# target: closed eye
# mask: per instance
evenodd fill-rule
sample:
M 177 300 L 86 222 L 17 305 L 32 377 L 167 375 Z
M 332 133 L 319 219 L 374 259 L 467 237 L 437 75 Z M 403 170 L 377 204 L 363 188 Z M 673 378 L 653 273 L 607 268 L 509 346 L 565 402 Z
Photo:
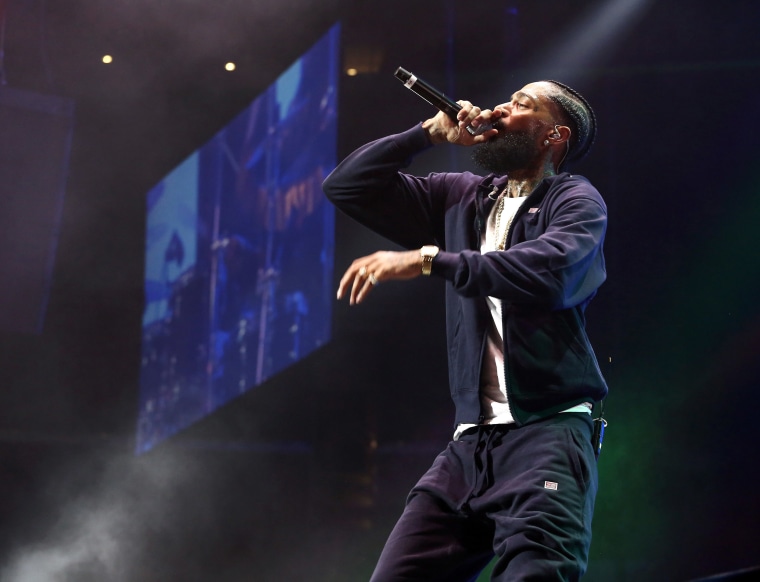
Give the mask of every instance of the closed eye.
M 513 109 L 526 110 L 538 110 L 537 104 L 534 98 L 521 91 L 518 91 L 511 96 L 511 102 Z

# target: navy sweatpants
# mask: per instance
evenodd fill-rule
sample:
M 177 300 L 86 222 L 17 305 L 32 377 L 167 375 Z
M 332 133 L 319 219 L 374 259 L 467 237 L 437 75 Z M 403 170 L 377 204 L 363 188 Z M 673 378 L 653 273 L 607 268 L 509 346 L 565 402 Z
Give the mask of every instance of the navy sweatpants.
M 389 537 L 370 582 L 465 582 L 474 580 L 495 554 L 497 558 L 492 575 L 492 581 L 578 581 L 586 569 L 591 538 L 591 521 L 597 485 L 597 468 L 591 444 L 592 422 L 588 414 L 562 413 L 546 420 L 518 428 L 500 425 L 478 427 L 449 444 L 411 491 L 403 513 Z

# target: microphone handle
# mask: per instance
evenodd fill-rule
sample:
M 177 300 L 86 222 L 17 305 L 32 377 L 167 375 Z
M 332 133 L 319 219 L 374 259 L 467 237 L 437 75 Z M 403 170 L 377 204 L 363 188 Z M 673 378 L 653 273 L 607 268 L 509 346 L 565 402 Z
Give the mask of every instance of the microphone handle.
M 399 79 L 405 86 L 427 102 L 449 116 L 452 120 L 457 121 L 457 114 L 463 107 L 439 91 L 423 80 L 402 67 L 398 67 L 395 73 L 395 77 Z M 491 127 L 490 125 L 479 128 L 474 128 L 468 125 L 466 128 L 471 135 L 475 135 Z

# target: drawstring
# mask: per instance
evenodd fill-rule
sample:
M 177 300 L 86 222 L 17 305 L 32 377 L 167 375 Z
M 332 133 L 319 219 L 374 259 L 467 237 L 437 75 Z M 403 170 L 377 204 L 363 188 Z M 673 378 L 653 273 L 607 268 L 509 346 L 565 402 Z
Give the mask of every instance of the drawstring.
M 495 425 L 482 425 L 477 427 L 477 441 L 473 455 L 471 482 L 470 490 L 462 505 L 463 509 L 468 509 L 470 500 L 481 495 L 490 487 L 494 484 L 493 467 L 491 452 L 494 446 L 500 443 L 501 435 L 499 430 L 497 430 Z

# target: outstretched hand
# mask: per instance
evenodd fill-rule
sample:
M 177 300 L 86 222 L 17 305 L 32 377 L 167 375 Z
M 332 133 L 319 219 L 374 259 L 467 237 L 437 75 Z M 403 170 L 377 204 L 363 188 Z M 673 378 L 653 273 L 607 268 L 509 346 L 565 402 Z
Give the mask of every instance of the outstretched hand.
M 409 280 L 421 275 L 422 261 L 420 251 L 380 251 L 354 260 L 341 279 L 336 298 L 341 299 L 350 287 L 349 301 L 351 305 L 360 304 L 374 288 L 382 282 L 392 280 Z

